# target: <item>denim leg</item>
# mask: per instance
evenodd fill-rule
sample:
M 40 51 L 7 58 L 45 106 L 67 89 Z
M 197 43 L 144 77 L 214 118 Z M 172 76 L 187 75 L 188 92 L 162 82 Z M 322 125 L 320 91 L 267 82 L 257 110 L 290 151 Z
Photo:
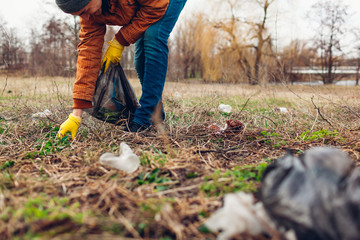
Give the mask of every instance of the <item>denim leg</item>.
M 142 85 L 144 77 L 145 66 L 145 62 L 144 43 L 144 37 L 143 35 L 140 39 L 139 38 L 135 44 L 135 52 L 134 63 L 135 69 L 136 71 L 141 84 Z
M 139 102 L 141 106 L 136 111 L 134 115 L 134 121 L 142 125 L 151 125 L 151 117 L 155 108 L 161 99 L 166 77 L 168 62 L 168 46 L 167 44 L 169 36 L 187 0 L 170 0 L 168 8 L 164 16 L 157 22 L 147 29 L 141 39 L 138 40 L 135 45 L 135 64 L 136 70 L 142 84 L 142 95 Z

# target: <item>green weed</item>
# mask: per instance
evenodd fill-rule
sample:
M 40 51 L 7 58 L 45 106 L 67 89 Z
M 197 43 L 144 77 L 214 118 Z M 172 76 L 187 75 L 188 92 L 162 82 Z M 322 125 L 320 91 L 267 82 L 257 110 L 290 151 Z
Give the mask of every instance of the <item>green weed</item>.
M 137 179 L 137 185 L 142 185 L 155 183 L 156 184 L 161 184 L 172 181 L 165 175 L 166 176 L 161 176 L 161 174 L 160 169 L 156 168 L 150 172 L 144 172 L 140 173 Z M 157 185 L 156 188 L 157 191 L 162 191 L 168 189 L 168 186 L 164 185 Z
M 0 167 L 1 172 L 2 170 L 2 174 L 0 180 L 0 188 L 3 189 L 10 189 L 14 187 L 15 186 L 14 182 L 14 178 L 13 174 L 8 170 L 15 165 L 15 162 L 13 161 L 5 161 Z
M 151 166 L 151 160 L 149 154 L 148 154 L 143 151 L 141 156 L 140 159 L 140 164 L 143 166 Z
M 328 137 L 335 137 L 339 135 L 337 130 L 335 130 L 332 132 L 326 129 L 323 129 L 315 132 L 311 132 L 308 130 L 302 133 L 300 137 L 302 140 L 307 141 L 317 140 L 322 139 Z
M 191 172 L 187 174 L 186 177 L 186 178 L 190 179 L 195 178 L 199 175 L 197 172 Z
M 0 116 L 0 134 L 6 134 L 8 133 L 10 128 Z
M 23 208 L 10 210 L 9 213 L 11 213 L 13 217 L 24 219 L 25 223 L 30 223 L 38 220 L 45 219 L 52 221 L 53 220 L 71 219 L 76 223 L 81 224 L 83 220 L 83 213 L 77 213 L 76 209 L 79 207 L 79 203 L 75 203 L 69 206 L 67 198 L 59 198 L 55 197 L 49 200 L 40 197 L 36 197 L 38 198 L 29 199 L 25 204 Z M 7 217 L 10 218 L 11 216 Z
M 54 153 L 59 152 L 66 148 L 70 146 L 69 136 L 65 136 L 61 139 L 57 139 L 57 134 L 59 129 L 58 127 L 54 127 L 45 136 L 45 138 L 49 140 L 45 141 L 42 139 L 37 140 L 36 143 L 38 143 L 35 147 L 38 151 L 26 153 L 25 158 L 34 158 L 38 156 L 43 156 Z
M 273 144 L 273 148 L 279 148 L 287 144 L 287 142 L 286 141 L 282 139 L 282 136 L 275 132 L 261 131 L 261 135 L 267 138 L 267 139 L 264 140 L 265 143 Z
M 12 167 L 13 165 L 14 167 L 15 162 L 13 161 L 6 161 L 6 163 L 5 161 L 1 167 L 0 165 L 0 170 L 4 170 Z
M 161 166 L 164 166 L 168 161 L 166 156 L 162 151 L 157 149 L 157 148 L 152 145 L 153 146 L 151 146 L 154 152 L 155 153 L 148 153 L 143 151 L 141 157 L 140 156 L 140 161 L 141 165 L 146 166 L 150 166 L 153 164 Z
M 0 188 L 3 189 L 11 189 L 15 187 L 14 177 L 13 174 L 6 169 L 2 173 L 2 175 L 0 179 Z
M 166 117 L 168 122 L 172 124 L 173 125 L 174 125 L 180 121 L 181 120 L 180 116 L 176 115 L 177 114 L 173 112 L 169 112 Z
M 221 196 L 227 193 L 240 191 L 251 192 L 256 191 L 257 182 L 259 182 L 261 178 L 263 173 L 268 165 L 267 163 L 261 163 L 260 165 L 254 166 L 246 166 L 240 167 L 238 166 L 231 170 L 221 173 L 220 170 L 216 170 L 212 175 L 205 177 L 205 183 L 200 186 L 200 189 L 204 192 L 209 196 Z

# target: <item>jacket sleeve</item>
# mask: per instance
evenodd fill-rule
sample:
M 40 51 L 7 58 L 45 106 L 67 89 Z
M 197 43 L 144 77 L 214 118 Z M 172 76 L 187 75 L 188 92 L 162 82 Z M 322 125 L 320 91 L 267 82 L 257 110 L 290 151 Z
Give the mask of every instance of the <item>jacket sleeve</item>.
M 104 36 L 106 32 L 106 25 L 93 22 L 92 20 L 85 20 L 80 17 L 80 21 L 81 27 L 79 34 L 80 42 L 77 49 L 78 50 L 77 69 L 76 79 L 73 90 L 73 99 L 77 99 L 81 100 L 92 101 L 98 75 L 100 69 L 100 65 L 102 53 L 102 49 L 104 42 Z
M 169 4 L 169 0 L 138 0 L 139 5 L 140 3 L 139 9 L 136 14 L 128 25 L 123 26 L 116 35 L 116 38 L 122 45 L 127 46 L 130 44 L 134 43 L 138 40 L 148 27 L 162 18 L 166 11 Z

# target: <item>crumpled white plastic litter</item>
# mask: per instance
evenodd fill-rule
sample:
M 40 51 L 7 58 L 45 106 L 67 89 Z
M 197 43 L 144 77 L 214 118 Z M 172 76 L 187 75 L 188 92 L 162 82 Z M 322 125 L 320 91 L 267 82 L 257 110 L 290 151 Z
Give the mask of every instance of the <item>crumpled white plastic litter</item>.
M 130 147 L 124 142 L 123 141 L 120 145 L 120 150 L 119 154 L 107 153 L 102 154 L 100 158 L 100 162 L 105 165 L 121 170 L 128 173 L 131 173 L 137 170 L 140 164 L 140 160 L 138 156 L 134 154 Z
M 220 104 L 218 108 L 221 113 L 231 113 L 232 111 L 232 107 L 229 105 L 224 104 Z
M 253 235 L 258 235 L 262 233 L 269 233 L 269 230 L 275 229 L 273 222 L 268 216 L 261 202 L 255 204 L 253 196 L 251 194 L 242 192 L 226 194 L 224 198 L 224 207 L 218 210 L 205 222 L 205 226 L 212 232 L 217 232 L 221 230 L 217 239 L 222 240 L 231 239 L 235 234 L 247 233 Z
M 45 109 L 43 112 L 39 112 L 32 114 L 32 118 L 35 119 L 42 118 L 46 118 L 51 115 L 52 115 L 52 113 L 49 109 Z
M 283 107 L 278 107 L 275 109 L 281 113 L 288 113 L 289 111 L 287 108 Z

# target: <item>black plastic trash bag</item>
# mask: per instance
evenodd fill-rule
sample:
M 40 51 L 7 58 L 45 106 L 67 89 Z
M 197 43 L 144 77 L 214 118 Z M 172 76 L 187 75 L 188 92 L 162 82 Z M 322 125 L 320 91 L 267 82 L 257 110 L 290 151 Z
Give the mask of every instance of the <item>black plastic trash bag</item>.
M 334 148 L 321 147 L 308 150 L 299 157 L 289 154 L 279 159 L 272 165 L 267 168 L 264 174 L 260 191 L 260 198 L 264 205 L 266 210 L 271 217 L 277 224 L 286 228 L 295 230 L 296 235 L 298 239 L 349 240 L 360 239 L 360 171 L 346 153 Z
M 96 118 L 110 123 L 117 124 L 121 124 L 121 120 L 128 119 L 132 113 L 134 113 L 136 109 L 139 105 L 135 94 L 120 64 L 116 65 L 111 63 L 108 69 L 105 73 L 101 70 L 98 77 L 95 91 L 93 99 L 93 108 L 88 109 L 84 110 L 86 111 Z

